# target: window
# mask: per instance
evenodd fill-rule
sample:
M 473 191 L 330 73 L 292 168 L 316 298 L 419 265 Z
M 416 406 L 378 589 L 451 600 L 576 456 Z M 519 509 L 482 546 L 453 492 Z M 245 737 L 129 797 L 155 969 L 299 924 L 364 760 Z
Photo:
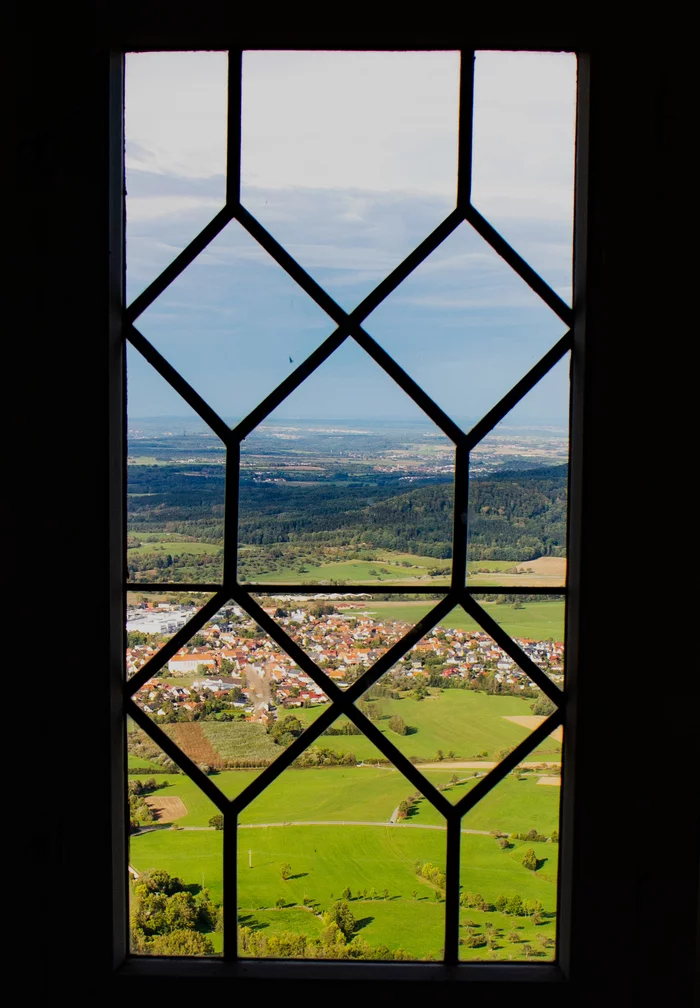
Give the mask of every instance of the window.
M 225 960 L 252 958 L 430 960 L 449 965 L 472 960 L 540 961 L 554 958 L 557 909 L 555 867 L 545 871 L 542 866 L 556 864 L 559 825 L 558 798 L 564 701 L 562 666 L 563 632 L 507 632 L 494 602 L 507 602 L 523 610 L 522 600 L 558 599 L 539 604 L 564 616 L 564 560 L 559 574 L 535 576 L 527 565 L 535 551 L 564 555 L 565 514 L 539 544 L 525 536 L 489 551 L 487 534 L 479 532 L 491 509 L 502 512 L 503 491 L 519 496 L 555 490 L 544 511 L 565 508 L 566 473 L 560 469 L 534 470 L 529 482 L 510 474 L 510 481 L 486 491 L 478 476 L 519 463 L 517 452 L 538 453 L 539 465 L 567 461 L 567 441 L 550 432 L 556 447 L 552 456 L 539 438 L 515 449 L 502 446 L 504 441 L 521 436 L 513 427 L 499 428 L 544 379 L 551 380 L 549 394 L 568 379 L 561 373 L 573 345 L 574 310 L 496 230 L 475 204 L 493 202 L 493 190 L 510 184 L 484 169 L 481 151 L 472 156 L 472 134 L 481 142 L 493 128 L 488 87 L 498 80 L 508 54 L 457 53 L 245 53 L 229 55 L 228 111 L 223 101 L 225 54 L 183 53 L 178 83 L 173 54 L 162 54 L 161 103 L 157 120 L 159 133 L 168 131 L 167 102 L 175 89 L 182 86 L 191 120 L 175 130 L 193 129 L 193 140 L 181 157 L 197 158 L 198 142 L 213 144 L 196 130 L 197 112 L 217 120 L 219 139 L 228 122 L 228 149 L 224 180 L 223 145 L 218 143 L 219 176 L 212 179 L 203 213 L 215 215 L 207 222 L 187 223 L 194 236 L 167 231 L 174 248 L 183 248 L 163 269 L 153 230 L 137 216 L 126 236 L 132 235 L 137 269 L 127 269 L 127 280 L 138 292 L 125 309 L 129 405 L 148 398 L 147 385 L 161 403 L 165 381 L 190 413 L 181 437 L 132 411 L 129 418 L 129 502 L 128 577 L 123 589 L 129 593 L 126 704 L 131 726 L 129 735 L 131 832 L 132 950 L 138 954 L 213 954 L 220 939 L 222 897 L 224 918 L 222 951 Z M 303 242 L 309 207 L 297 208 L 282 188 L 270 200 L 245 179 L 271 173 L 271 164 L 280 163 L 282 182 L 303 180 L 308 172 L 320 174 L 321 155 L 293 147 L 299 133 L 313 144 L 313 123 L 333 113 L 339 96 L 325 97 L 340 80 L 364 80 L 365 106 L 359 122 L 345 123 L 339 110 L 340 130 L 321 141 L 339 149 L 335 169 L 352 186 L 347 160 L 361 174 L 372 151 L 363 149 L 353 162 L 353 146 L 342 147 L 345 131 L 362 144 L 365 130 L 383 133 L 388 122 L 402 122 L 399 92 L 408 90 L 411 70 L 417 79 L 416 94 L 405 95 L 406 106 L 415 109 L 425 89 L 442 76 L 454 86 L 441 100 L 456 113 L 451 133 L 446 129 L 446 163 L 431 170 L 449 175 L 450 157 L 455 161 L 453 205 L 435 200 L 423 216 L 436 218 L 427 238 L 390 252 L 397 265 L 359 280 L 363 295 L 342 289 L 354 282 L 341 274 L 340 281 L 319 262 L 305 269 L 298 260 L 310 254 Z M 255 494 L 256 484 L 275 484 L 319 472 L 335 486 L 359 487 L 360 497 L 375 494 L 376 482 L 353 470 L 348 458 L 359 458 L 367 470 L 370 450 L 340 451 L 339 458 L 351 471 L 334 474 L 325 441 L 360 433 L 366 441 L 370 431 L 295 426 L 279 427 L 279 437 L 316 441 L 306 461 L 300 448 L 291 462 L 270 447 L 277 429 L 263 425 L 314 379 L 316 389 L 362 405 L 353 371 L 377 394 L 362 369 L 373 361 L 382 380 L 389 377 L 432 430 L 418 435 L 418 441 L 433 438 L 430 450 L 442 451 L 442 475 L 436 483 L 430 467 L 407 468 L 385 463 L 400 456 L 406 435 L 382 434 L 390 450 L 374 455 L 385 464 L 368 467 L 376 473 L 395 470 L 393 479 L 382 477 L 395 496 L 376 496 L 377 505 L 389 508 L 403 488 L 398 480 L 421 481 L 407 503 L 399 496 L 400 507 L 418 508 L 422 515 L 437 505 L 445 512 L 447 548 L 431 555 L 450 558 L 430 572 L 412 553 L 429 553 L 433 545 L 414 532 L 414 546 L 373 555 L 380 543 L 369 529 L 346 541 L 341 535 L 351 519 L 353 505 L 337 495 L 321 499 L 319 529 L 297 553 L 281 547 L 290 537 L 278 537 L 255 511 L 257 505 L 274 518 L 280 509 L 299 531 L 304 526 L 293 508 L 319 506 L 313 494 Z M 480 419 L 456 422 L 453 409 L 440 406 L 446 381 L 437 334 L 431 274 L 445 265 L 456 258 L 489 263 L 477 275 L 474 295 L 489 303 L 484 287 L 505 273 L 508 294 L 535 314 L 535 324 L 518 316 L 518 336 L 509 354 L 480 364 L 467 356 L 463 390 L 482 406 Z M 289 373 L 281 380 L 262 374 L 270 392 L 250 398 L 248 386 L 262 383 L 247 361 L 245 343 L 254 336 L 253 360 L 265 358 L 270 339 L 257 320 L 277 296 L 277 284 L 284 293 L 285 309 L 278 324 L 295 334 L 294 298 L 304 297 L 333 323 L 326 339 L 315 337 L 298 364 L 289 354 Z M 216 321 L 213 340 L 208 336 L 207 297 L 219 312 L 228 310 L 219 293 L 241 270 L 240 261 L 265 257 L 277 278 L 260 281 L 266 303 L 256 303 L 236 330 L 236 321 L 223 341 Z M 378 787 L 375 798 L 345 817 L 318 821 L 326 789 L 337 790 L 341 778 L 326 768 L 314 777 L 308 766 L 346 766 L 347 795 Z M 193 897 L 185 890 L 173 896 L 170 876 L 154 883 L 154 873 L 167 864 L 190 885 L 208 860 L 223 859 L 223 873 L 201 874 L 201 888 L 207 892 L 211 876 L 219 898 Z M 401 152 L 403 161 L 421 171 L 421 159 L 431 143 L 438 147 L 433 120 L 417 117 L 414 124 L 409 117 L 404 142 L 414 150 Z M 153 832 L 153 819 L 199 830 L 214 822 L 224 835 L 186 836 L 189 847 L 198 841 L 202 851 L 177 870 L 184 840 L 171 833 Z M 573 174 L 574 66 L 571 57 L 548 56 L 556 83 L 570 89 L 569 170 Z M 191 927 L 165 926 L 161 935 L 153 924 L 153 907 L 165 900 L 188 902 Z M 484 798 L 523 805 L 532 811 L 504 819 L 468 816 Z M 368 764 L 388 766 L 408 793 L 391 799 L 398 803 L 391 817 L 374 812 L 376 802 L 389 800 L 386 771 L 371 777 Z M 397 599 L 420 599 L 419 608 L 404 607 L 399 617 L 382 616 L 386 609 L 362 610 L 362 599 L 386 596 L 388 587 Z M 392 301 L 393 292 L 401 294 L 414 313 L 427 304 L 417 336 L 419 351 L 412 360 L 405 344 L 411 322 Z M 130 135 L 127 117 L 127 156 L 135 166 L 158 158 L 136 126 Z M 279 896 L 273 899 L 270 877 L 259 883 L 247 882 L 258 858 L 280 869 Z M 510 87 L 527 88 L 529 69 L 543 54 L 511 54 L 518 62 Z M 503 892 L 489 876 L 487 847 L 502 850 Z M 135 121 L 143 128 L 148 95 L 136 88 L 130 92 Z M 451 732 L 437 733 L 436 756 L 424 749 L 436 723 L 446 718 L 457 722 Z M 384 118 L 371 119 L 371 106 L 382 102 L 382 75 L 393 84 Z M 182 768 L 185 784 L 146 775 L 162 766 Z M 392 859 L 406 863 L 414 855 L 416 867 L 399 883 L 391 873 Z M 127 192 L 138 201 L 143 184 L 136 166 L 127 175 Z M 298 79 L 304 95 L 284 96 L 289 106 L 283 116 L 277 108 L 282 86 L 292 92 Z M 177 494 L 187 500 L 191 487 L 203 485 L 193 509 L 177 508 Z M 258 852 L 257 835 L 243 829 L 280 827 Z M 142 78 L 149 57 L 140 54 L 131 59 L 136 81 Z M 148 184 L 158 192 L 168 193 L 167 176 L 150 175 Z M 349 566 L 350 578 L 332 583 L 325 572 Z M 265 105 L 265 73 L 276 79 L 277 91 Z M 446 831 L 428 845 L 425 834 L 411 830 L 413 826 Z M 477 85 L 476 111 L 487 124 L 473 131 L 475 65 Z M 323 108 L 312 108 L 305 123 L 303 105 L 321 93 Z M 425 334 L 430 330 L 437 367 L 429 367 Z M 373 523 L 373 497 L 359 513 L 361 522 Z M 331 834 L 345 838 L 330 856 L 323 856 Z M 194 514 L 205 532 L 196 549 L 185 542 L 202 536 L 191 521 Z M 472 197 L 472 163 L 480 167 L 478 192 Z M 323 368 L 347 353 L 347 359 L 326 378 Z M 315 577 L 296 579 L 293 571 L 308 572 L 304 562 L 320 572 Z M 476 698 L 491 693 L 492 707 L 477 710 Z M 197 816 L 187 809 L 207 800 L 210 810 Z M 515 517 L 505 522 L 512 529 L 535 516 L 519 518 L 516 504 Z M 363 550 L 381 569 L 362 568 Z M 249 816 L 259 797 L 268 813 Z M 241 119 L 253 153 L 241 146 Z M 523 881 L 503 870 L 516 861 Z M 289 238 L 285 246 L 274 235 L 286 225 Z M 259 218 L 270 218 L 269 231 L 247 207 L 257 206 Z M 236 422 L 221 419 L 226 408 L 240 415 Z M 380 173 L 393 154 L 389 147 L 380 159 Z M 422 572 L 404 578 L 399 564 Z M 273 543 L 275 551 L 256 550 L 255 543 Z M 266 149 L 267 159 L 256 157 L 256 143 Z M 489 451 L 505 461 L 489 466 Z M 381 865 L 385 866 L 387 886 L 380 888 Z M 174 497 L 166 492 L 171 480 L 178 482 Z M 386 701 L 388 727 L 379 724 Z M 276 125 L 256 123 L 267 113 Z M 437 300 L 449 295 L 443 279 Z M 194 338 L 198 349 L 194 358 L 187 343 Z M 431 708 L 435 713 L 428 720 L 417 712 Z M 426 820 L 420 823 L 403 823 L 410 815 Z M 522 344 L 533 361 L 524 366 Z M 456 292 L 471 276 L 459 275 Z M 425 391 L 422 374 L 431 382 L 431 395 Z M 288 126 L 284 119 L 295 114 L 301 119 Z M 410 744 L 410 734 L 420 735 L 417 747 Z M 402 225 L 412 214 L 400 208 Z M 192 552 L 206 572 L 193 567 Z M 329 261 L 338 251 L 324 246 Z M 299 877 L 306 880 L 296 887 L 287 883 Z M 148 272 L 157 274 L 148 284 L 142 278 Z M 338 873 L 338 862 L 346 866 L 343 880 Z M 385 926 L 366 927 L 378 917 Z M 408 355 L 408 371 L 397 362 Z M 255 537 L 245 538 L 252 520 Z M 478 376 L 469 383 L 469 364 Z M 290 255 L 289 248 L 300 248 L 299 258 Z M 318 875 L 331 878 L 319 888 Z M 301 530 L 290 541 L 303 543 Z M 477 722 L 493 727 L 480 733 Z M 383 832 L 364 828 L 385 824 Z M 508 730 L 498 742 L 505 718 Z M 162 473 L 148 463 L 164 464 Z M 155 249 L 149 261 L 142 251 Z M 219 370 L 231 376 L 221 383 Z M 563 73 L 554 65 L 566 60 Z M 286 930 L 280 919 L 294 922 Z M 418 277 L 417 291 L 408 284 Z M 294 921 L 301 914 L 310 924 Z M 433 114 L 443 106 L 434 100 Z M 345 746 L 336 739 L 351 736 Z M 174 417 L 165 428 L 181 423 Z M 190 296 L 200 301 L 190 309 Z M 393 390 L 380 390 L 390 400 Z M 208 427 L 198 432 L 198 419 Z M 163 620 L 152 615 L 158 606 Z M 258 935 L 266 927 L 272 937 Z M 359 84 L 349 89 L 352 100 Z M 359 411 L 350 418 L 357 426 Z
M 537 968 L 551 983 L 532 983 L 532 966 L 474 965 L 460 972 L 494 1003 L 559 1005 L 610 998 L 637 1003 L 692 1003 L 693 954 L 697 923 L 697 850 L 680 831 L 672 834 L 672 856 L 665 856 L 667 835 L 650 840 L 636 833 L 637 823 L 674 823 L 694 789 L 687 678 L 675 681 L 665 701 L 662 688 L 673 674 L 673 662 L 650 651 L 650 626 L 673 627 L 675 612 L 662 624 L 664 595 L 650 566 L 648 510 L 636 505 L 649 499 L 649 445 L 633 425 L 661 400 L 654 428 L 666 432 L 667 405 L 678 400 L 677 356 L 658 333 L 686 332 L 672 323 L 677 258 L 665 254 L 678 240 L 681 216 L 669 211 L 668 195 L 678 192 L 672 98 L 682 92 L 671 85 L 678 60 L 666 11 L 655 22 L 604 28 L 580 12 L 575 32 L 529 14 L 527 32 L 508 28 L 485 12 L 478 26 L 477 49 L 528 48 L 579 51 L 589 91 L 590 142 L 579 179 L 589 210 L 578 231 L 578 260 L 587 271 L 586 335 L 574 405 L 582 440 L 574 449 L 576 556 L 569 613 L 569 717 L 570 783 L 563 813 L 571 840 L 565 870 L 571 883 L 560 906 L 570 940 L 557 968 Z M 30 426 L 29 457 L 45 444 L 35 476 L 36 526 L 51 532 L 51 540 L 41 539 L 35 568 L 52 574 L 49 608 L 32 611 L 32 639 L 37 634 L 71 679 L 66 696 L 44 698 L 34 714 L 43 719 L 40 780 L 26 788 L 40 840 L 29 839 L 38 871 L 22 876 L 30 901 L 45 910 L 41 943 L 27 942 L 32 978 L 44 965 L 50 991 L 111 995 L 121 982 L 138 991 L 146 975 L 158 975 L 159 991 L 180 994 L 179 976 L 218 977 L 257 997 L 279 970 L 274 963 L 232 964 L 138 959 L 124 963 L 122 775 L 111 759 L 122 743 L 119 715 L 122 674 L 121 405 L 118 316 L 107 283 L 109 262 L 117 289 L 120 275 L 121 151 L 119 133 L 120 85 L 108 93 L 109 74 L 120 74 L 120 52 L 144 50 L 245 48 L 460 47 L 463 29 L 429 33 L 404 30 L 394 38 L 300 27 L 296 33 L 275 33 L 208 8 L 167 10 L 125 4 L 85 20 L 83 7 L 38 19 L 29 7 L 22 37 L 35 56 L 16 93 L 20 168 L 14 191 L 25 212 L 15 257 L 24 267 L 18 277 L 31 338 L 12 345 L 27 354 L 16 373 L 30 373 L 42 389 L 41 405 L 17 427 Z M 389 974 L 396 986 L 453 974 L 436 964 L 284 964 L 283 971 L 298 976 L 297 991 L 318 995 L 318 972 L 329 978 L 324 990 L 346 994 L 345 970 L 354 978 Z M 649 744 L 649 711 L 673 750 L 668 758 L 639 761 Z M 612 762 L 600 768 L 599 740 L 609 740 Z M 606 841 L 591 836 L 591 822 L 605 831 Z M 617 520 L 611 523 L 610 500 L 618 501 Z M 610 938 L 611 954 L 601 954 L 602 938 Z M 647 340 L 654 354 L 636 352 Z M 75 635 L 75 619 L 88 633 Z

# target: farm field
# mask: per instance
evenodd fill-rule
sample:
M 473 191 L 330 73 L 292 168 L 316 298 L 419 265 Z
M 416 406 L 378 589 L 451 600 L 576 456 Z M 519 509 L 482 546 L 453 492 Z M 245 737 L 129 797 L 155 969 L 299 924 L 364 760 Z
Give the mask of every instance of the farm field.
M 379 702 L 386 717 L 374 723 L 405 755 L 433 759 L 441 748 L 445 754 L 453 750 L 455 759 L 469 760 L 477 758 L 491 761 L 499 750 L 516 745 L 529 734 L 529 730 L 509 720 L 507 716 L 531 714 L 530 702 L 519 697 L 492 696 L 474 691 L 451 689 L 419 701 L 406 698 L 397 700 L 383 698 Z M 368 738 L 358 735 L 323 736 L 317 743 L 339 752 L 353 752 L 359 760 L 371 760 L 377 751 Z M 534 750 L 528 759 L 561 760 L 561 745 L 551 738 Z M 399 715 L 413 732 L 402 737 L 389 729 L 388 722 L 391 715 Z M 311 723 L 319 714 L 321 708 L 296 710 L 296 715 L 305 724 Z
M 529 702 L 518 697 L 489 695 L 468 690 L 453 689 L 432 695 L 423 700 L 382 698 L 379 702 L 384 716 L 374 724 L 404 755 L 431 761 L 439 760 L 441 751 L 447 760 L 493 762 L 500 750 L 514 747 L 531 733 L 531 729 L 509 719 L 514 716 L 525 718 L 531 714 Z M 274 743 L 261 726 L 240 722 L 194 722 L 166 725 L 166 730 L 193 760 L 224 768 L 224 760 L 248 757 L 273 760 L 283 749 Z M 353 753 L 358 762 L 384 758 L 365 735 L 324 735 L 311 744 L 311 748 L 323 747 L 342 754 Z M 527 760 L 560 762 L 562 745 L 553 735 L 529 754 Z M 312 708 L 294 709 L 293 714 L 305 726 L 311 724 L 327 706 L 323 704 Z M 410 733 L 401 736 L 388 727 L 391 715 L 401 716 Z
M 503 605 L 483 601 L 479 603 L 511 636 L 541 640 L 550 639 L 564 641 L 565 604 L 563 600 L 524 603 L 524 608 L 515 610 L 511 605 Z M 413 622 L 425 612 L 426 601 L 406 602 L 395 602 L 371 601 L 365 610 L 369 615 L 388 620 Z M 462 608 L 454 610 L 441 620 L 439 625 L 452 629 L 475 631 L 481 629 Z
M 440 695 L 428 697 L 424 701 L 381 699 L 380 704 L 386 717 L 374 723 L 404 755 L 431 761 L 440 760 L 439 751 L 449 760 L 493 762 L 499 751 L 514 747 L 530 734 L 530 730 L 508 719 L 508 715 L 526 715 L 529 711 L 528 702 L 517 697 L 491 696 L 465 690 L 446 690 Z M 193 760 L 223 768 L 224 760 L 250 756 L 268 760 L 280 755 L 282 748 L 274 743 L 256 726 L 239 722 L 221 723 L 196 723 L 167 725 L 167 731 Z M 323 747 L 342 754 L 353 753 L 358 763 L 384 758 L 365 735 L 320 736 L 309 748 Z M 561 761 L 561 743 L 552 736 L 528 754 L 528 761 Z M 312 724 L 326 705 L 295 710 L 294 715 L 305 725 Z M 388 727 L 390 716 L 400 715 L 410 730 L 408 735 L 399 735 Z
M 440 955 L 443 940 L 444 904 L 434 886 L 415 875 L 415 861 L 445 867 L 445 833 L 440 831 L 339 825 L 334 827 L 292 826 L 241 830 L 239 838 L 239 923 L 269 929 L 269 934 L 286 930 L 317 932 L 319 919 L 300 906 L 305 895 L 322 912 L 349 886 L 353 894 L 349 905 L 359 925 L 358 932 L 372 945 L 400 946 L 417 959 Z M 553 912 L 556 898 L 556 844 L 531 844 L 543 865 L 536 874 L 521 866 L 523 844 L 516 842 L 510 851 L 501 851 L 491 837 L 462 835 L 462 889 L 479 893 L 489 902 L 501 894 L 541 900 L 545 913 L 543 923 L 535 926 L 530 919 L 468 909 L 462 912 L 462 922 L 471 921 L 479 928 L 488 920 L 505 931 L 517 928 L 520 942 L 535 941 L 538 934 L 554 932 Z M 138 872 L 158 867 L 182 878 L 187 884 L 204 885 L 218 903 L 222 898 L 221 870 L 222 833 L 211 831 L 165 831 L 142 834 L 131 839 L 131 863 Z M 504 939 L 497 943 L 498 958 L 521 957 L 519 946 Z M 467 958 L 491 957 L 484 949 L 464 949 Z M 281 880 L 280 867 L 284 861 L 291 865 L 292 875 L 286 882 Z M 364 898 L 360 893 L 376 890 L 377 898 Z M 286 900 L 283 909 L 274 908 L 279 898 Z

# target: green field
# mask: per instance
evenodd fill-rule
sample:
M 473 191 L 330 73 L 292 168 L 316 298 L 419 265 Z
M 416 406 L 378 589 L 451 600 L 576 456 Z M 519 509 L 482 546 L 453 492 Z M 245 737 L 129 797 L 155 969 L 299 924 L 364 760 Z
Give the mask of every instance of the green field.
M 549 836 L 558 827 L 560 792 L 559 786 L 537 784 L 539 774 L 528 774 L 521 781 L 510 775 L 493 788 L 463 819 L 461 828 L 490 831 L 495 829 L 509 833 L 525 833 L 534 827 L 539 833 Z M 407 821 L 412 824 L 442 824 L 442 817 L 428 800 L 422 799 L 417 802 L 414 812 Z M 448 790 L 445 795 L 454 801 L 470 791 L 479 778 L 468 776 L 475 771 L 456 771 L 461 778 L 466 779 Z
M 314 583 L 338 580 L 359 584 L 371 584 L 385 582 L 389 585 L 395 583 L 414 584 L 418 581 L 425 582 L 426 590 L 430 590 L 433 586 L 441 586 L 450 575 L 451 561 L 407 553 L 376 550 L 377 559 L 371 561 L 359 560 L 327 559 L 318 566 L 309 565 L 304 573 L 296 567 L 280 567 L 272 572 L 256 574 L 248 579 L 261 583 L 271 582 Z M 469 574 L 486 571 L 495 573 L 508 571 L 519 565 L 513 561 L 486 560 L 469 562 L 468 567 Z M 257 547 L 244 547 L 241 551 L 242 557 L 249 559 L 255 558 Z M 441 568 L 445 575 L 429 575 L 427 571 Z
M 564 641 L 565 607 L 564 599 L 554 601 L 532 602 L 525 603 L 523 609 L 514 609 L 511 605 L 483 602 L 479 603 L 492 618 L 512 636 L 543 640 L 551 639 L 559 641 Z M 424 601 L 410 602 L 378 602 L 369 602 L 366 610 L 369 614 L 383 619 L 407 622 L 416 622 L 431 604 Z M 481 629 L 463 609 L 457 608 L 441 620 L 439 625 L 452 629 L 475 631 Z M 436 599 L 432 604 L 438 604 Z
M 256 823 L 320 820 L 355 820 L 388 821 L 399 802 L 415 789 L 399 772 L 389 768 L 330 767 L 321 769 L 288 769 L 272 784 L 242 813 L 241 823 Z M 192 781 L 183 774 L 168 775 L 149 771 L 144 774 L 168 785 L 156 792 L 156 796 L 181 797 L 189 813 L 176 821 L 181 826 L 206 826 L 217 810 Z M 260 773 L 255 770 L 221 771 L 210 779 L 229 799 L 237 795 Z M 448 784 L 453 772 L 428 771 L 426 775 L 435 785 Z
M 398 803 L 416 788 L 397 771 L 389 768 L 361 767 L 332 767 L 320 769 L 288 769 L 244 810 L 240 818 L 243 824 L 275 823 L 297 821 L 359 821 L 388 822 Z M 489 831 L 496 828 L 504 832 L 525 832 L 533 827 L 548 836 L 557 827 L 560 789 L 555 786 L 537 784 L 537 774 L 528 774 L 523 781 L 508 775 L 464 817 L 463 828 Z M 181 797 L 189 813 L 176 821 L 181 826 L 204 827 L 217 810 L 186 775 L 168 775 L 144 769 L 144 775 L 166 784 L 155 796 Z M 236 796 L 257 776 L 257 770 L 222 771 L 210 779 L 229 798 Z M 420 799 L 408 819 L 409 824 L 444 825 L 442 817 L 426 799 Z M 470 776 L 477 771 L 465 770 L 456 772 L 461 782 L 448 788 L 445 796 L 454 801 L 469 791 L 478 778 Z M 427 770 L 424 776 L 437 787 L 448 785 L 455 771 L 449 771 Z
M 350 905 L 358 924 L 358 932 L 371 944 L 403 948 L 415 958 L 440 957 L 443 937 L 444 905 L 434 887 L 416 875 L 413 863 L 428 861 L 445 868 L 445 832 L 397 827 L 337 826 L 295 826 L 243 829 L 239 832 L 239 916 L 241 924 L 271 929 L 269 933 L 290 930 L 318 933 L 320 919 L 300 906 L 305 895 L 313 901 L 314 910 L 321 912 L 348 887 L 354 892 Z M 540 899 L 547 914 L 555 910 L 556 844 L 532 844 L 543 865 L 537 873 L 529 872 L 520 864 L 524 846 L 517 842 L 510 851 L 502 851 L 490 837 L 462 835 L 461 882 L 464 890 L 479 892 L 487 901 L 518 892 L 523 899 Z M 206 886 L 218 903 L 222 898 L 222 833 L 211 831 L 165 831 L 132 836 L 130 861 L 138 872 L 158 867 L 182 878 L 186 883 Z M 506 932 L 517 927 L 521 940 L 534 942 L 538 933 L 554 933 L 553 917 L 546 917 L 538 927 L 528 919 L 464 909 L 461 921 L 471 920 L 480 928 L 487 919 Z M 502 938 L 496 950 L 499 958 L 523 957 L 519 947 Z M 490 958 L 485 949 L 465 949 L 465 958 Z M 292 866 L 292 878 L 282 882 L 279 866 L 286 861 Z M 377 898 L 358 897 L 358 891 L 376 889 Z M 286 900 L 284 909 L 273 909 L 279 898 Z
M 508 716 L 531 715 L 530 702 L 519 697 L 493 696 L 470 690 L 448 689 L 419 702 L 411 699 L 383 699 L 379 701 L 386 717 L 374 723 L 404 754 L 432 760 L 436 758 L 438 749 L 446 753 L 453 750 L 457 759 L 469 760 L 484 752 L 489 754 L 482 759 L 493 759 L 495 753 L 506 747 L 514 747 L 529 734 L 528 729 L 507 720 Z M 375 747 L 364 735 L 322 736 L 318 743 L 338 752 L 352 752 L 361 760 L 371 760 L 376 754 Z M 527 759 L 560 760 L 561 745 L 553 739 L 549 739 L 533 751 Z M 394 714 L 399 715 L 413 732 L 404 736 L 398 735 L 388 727 L 388 719 Z M 321 708 L 294 711 L 303 723 L 311 723 L 319 715 Z
M 419 570 L 402 567 L 399 563 L 387 561 L 367 561 L 353 560 L 322 563 L 318 566 L 308 566 L 304 572 L 291 568 L 280 568 L 268 573 L 255 574 L 248 579 L 257 583 L 297 583 L 301 584 L 327 582 L 340 580 L 356 584 L 371 584 L 383 582 L 412 584 L 419 580 L 425 583 L 427 592 L 435 586 L 446 585 L 448 575 L 432 577 L 427 574 L 427 566 L 434 567 L 441 566 L 442 561 L 434 561 L 428 558 L 420 558 L 427 564 Z M 375 576 L 370 571 L 379 571 Z

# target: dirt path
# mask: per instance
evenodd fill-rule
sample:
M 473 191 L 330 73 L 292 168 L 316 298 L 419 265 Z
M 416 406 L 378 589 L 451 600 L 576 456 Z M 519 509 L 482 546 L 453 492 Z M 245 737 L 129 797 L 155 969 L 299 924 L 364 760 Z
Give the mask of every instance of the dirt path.
M 251 824 L 239 824 L 239 828 L 268 828 L 292 826 L 304 826 L 308 825 L 319 826 L 353 826 L 357 825 L 379 827 L 414 828 L 438 830 L 443 830 L 447 828 L 440 825 L 382 821 L 365 821 L 331 820 L 329 821 L 296 821 L 274 822 Z M 484 830 L 462 829 L 462 833 L 490 836 L 492 832 Z M 214 827 L 196 826 L 179 827 L 184 830 L 212 830 Z
M 458 769 L 491 769 L 498 765 L 496 762 L 482 761 L 445 761 L 415 764 L 417 769 L 441 769 L 445 770 Z M 537 761 L 524 761 L 517 766 L 530 767 L 561 766 L 561 762 L 553 760 L 541 760 Z
M 530 730 L 538 728 L 546 719 L 544 716 L 532 715 L 517 715 L 515 716 L 504 716 L 504 719 L 517 724 Z M 559 726 L 551 732 L 549 737 L 553 738 L 561 744 L 563 741 L 563 726 Z

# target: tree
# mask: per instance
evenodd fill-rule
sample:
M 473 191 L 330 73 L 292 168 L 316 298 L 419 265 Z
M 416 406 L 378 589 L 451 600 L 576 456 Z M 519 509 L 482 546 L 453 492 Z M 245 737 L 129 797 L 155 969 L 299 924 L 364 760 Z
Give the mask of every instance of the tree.
M 486 945 L 486 936 L 476 933 L 469 934 L 464 943 L 469 947 L 476 948 Z
M 148 890 L 152 892 L 162 893 L 167 896 L 184 890 L 184 884 L 180 878 L 172 876 L 164 870 L 160 869 L 153 869 L 150 871 L 142 873 L 139 879 L 139 887 L 143 886 Z
M 195 930 L 183 929 L 156 936 L 148 945 L 148 951 L 155 955 L 167 956 L 172 955 L 192 956 L 199 955 L 210 955 L 214 954 L 214 948 L 210 940 Z
M 513 915 L 518 916 L 523 915 L 523 903 L 522 898 L 518 893 L 509 897 L 506 908 L 506 912 Z
M 221 814 L 216 814 L 209 819 L 208 824 L 212 827 L 217 830 L 224 830 L 224 816 Z
M 280 867 L 281 878 L 285 881 L 289 879 L 292 873 L 292 869 L 290 863 L 282 863 Z
M 389 728 L 397 734 L 403 736 L 407 735 L 407 727 L 403 719 L 397 715 L 392 715 L 389 720 Z
M 538 867 L 538 861 L 534 849 L 530 848 L 525 852 L 522 861 L 523 866 L 532 871 L 536 871 Z
M 194 929 L 197 922 L 198 908 L 191 893 L 184 891 L 175 894 L 167 900 L 164 913 L 165 925 L 164 931 L 177 931 L 187 929 Z
M 346 901 L 342 900 L 337 900 L 323 916 L 323 921 L 325 926 L 335 924 L 347 939 L 351 935 L 356 926 L 356 920 Z
M 283 897 L 279 897 L 276 901 L 275 905 L 279 909 L 283 908 L 285 905 L 285 900 Z
M 352 896 L 351 888 L 347 887 L 342 891 L 341 895 L 345 900 L 349 900 L 353 897 Z

